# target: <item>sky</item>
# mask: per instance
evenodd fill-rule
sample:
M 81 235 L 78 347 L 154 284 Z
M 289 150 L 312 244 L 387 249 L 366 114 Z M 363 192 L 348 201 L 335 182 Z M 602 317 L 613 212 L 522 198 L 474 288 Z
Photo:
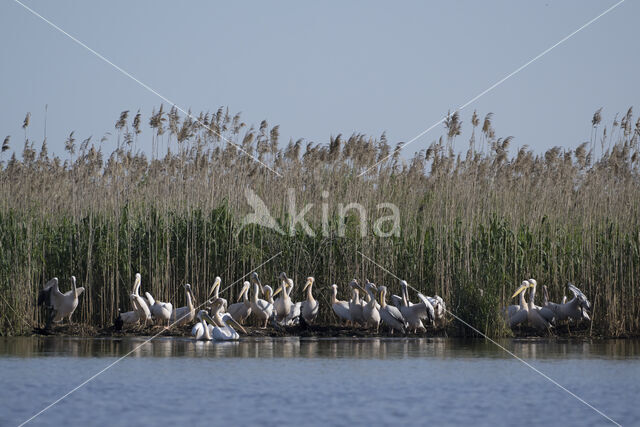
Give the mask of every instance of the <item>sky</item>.
M 279 124 L 283 144 L 291 138 L 326 143 L 331 135 L 361 133 L 377 136 L 386 131 L 390 144 L 410 140 L 442 118 L 612 6 L 617 1 L 437 1 L 330 1 L 314 2 L 286 1 L 226 2 L 112 1 L 108 2 L 20 0 L 178 106 L 197 112 L 228 106 L 231 112 L 242 112 L 243 122 L 258 125 L 264 118 L 272 125 Z M 640 58 L 638 54 L 640 1 L 628 0 L 462 110 L 463 136 L 468 138 L 471 114 L 493 112 L 497 136 L 515 136 L 512 146 L 528 145 L 538 153 L 555 146 L 574 147 L 590 138 L 592 113 L 603 106 L 603 122 L 611 122 L 616 113 L 624 113 L 640 99 Z M 113 129 L 121 110 L 141 110 L 146 123 L 137 146 L 150 151 L 152 133 L 146 125 L 150 113 L 163 100 L 28 12 L 14 0 L 0 2 L 0 138 L 11 134 L 12 148 L 21 153 L 24 134 L 21 126 L 27 111 L 32 114 L 28 135 L 38 149 L 44 136 L 45 105 L 49 151 L 64 156 L 64 140 L 72 130 L 79 141 L 92 135 L 95 140 Z M 405 157 L 425 148 L 443 132 L 442 124 L 403 149 Z

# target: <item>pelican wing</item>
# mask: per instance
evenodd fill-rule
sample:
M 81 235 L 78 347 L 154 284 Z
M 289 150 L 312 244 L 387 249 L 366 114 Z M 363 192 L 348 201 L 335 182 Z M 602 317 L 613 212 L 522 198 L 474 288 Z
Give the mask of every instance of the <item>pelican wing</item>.
M 577 287 L 570 283 L 568 283 L 568 289 L 573 293 L 576 298 L 578 298 L 581 303 L 586 306 L 587 309 L 590 309 L 590 303 L 587 298 Z
M 397 308 L 398 308 L 404 305 L 403 298 L 397 295 L 394 294 L 390 296 L 391 304 Z
M 433 306 L 430 302 L 423 294 L 419 293 L 418 292 L 418 297 L 426 307 L 427 315 L 430 321 L 433 321 L 435 318 L 435 311 Z
M 400 311 L 397 307 L 387 305 L 389 314 L 398 321 L 402 323 L 403 325 L 406 323 L 405 320 Z

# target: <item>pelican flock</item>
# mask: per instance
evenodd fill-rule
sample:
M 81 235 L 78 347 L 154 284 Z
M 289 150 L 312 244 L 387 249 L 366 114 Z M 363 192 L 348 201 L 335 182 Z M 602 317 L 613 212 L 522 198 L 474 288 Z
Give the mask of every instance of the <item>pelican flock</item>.
M 227 300 L 222 297 L 221 278 L 216 277 L 210 289 L 207 301 L 197 307 L 190 284 L 183 284 L 186 305 L 175 308 L 171 302 L 163 302 L 156 300 L 148 289 L 141 297 L 142 277 L 140 273 L 136 274 L 129 298 L 131 309 L 125 312 L 118 311 L 118 316 L 115 321 L 116 330 L 126 325 L 146 325 L 150 322 L 165 327 L 193 325 L 192 334 L 195 340 L 236 340 L 240 337 L 239 333 L 247 333 L 242 325 L 254 318 L 254 323 L 264 329 L 270 324 L 276 327 L 299 325 L 304 327 L 317 324 L 323 298 L 317 299 L 314 295 L 315 277 L 308 276 L 300 294 L 304 296 L 303 301 L 293 302 L 294 280 L 282 272 L 277 278 L 276 292 L 268 285 L 263 285 L 256 272 L 250 275 L 249 281 L 244 281 L 236 302 L 228 306 Z M 337 283 L 327 287 L 319 287 L 319 291 L 330 290 L 330 309 L 339 323 L 379 331 L 381 326 L 392 333 L 425 332 L 428 327 L 437 327 L 443 323 L 447 310 L 443 299 L 439 295 L 427 296 L 417 292 L 417 302 L 411 302 L 409 288 L 416 290 L 404 280 L 399 281 L 400 295 L 392 295 L 387 303 L 388 286 L 378 286 L 365 278 L 363 288 L 355 278 L 344 287 L 350 298 L 346 300 L 339 300 Z M 537 281 L 532 278 L 523 281 L 510 298 L 518 298 L 518 302 L 502 309 L 507 327 L 527 326 L 547 333 L 561 321 L 575 322 L 590 321 L 591 304 L 584 293 L 570 282 L 566 287 L 573 296 L 568 302 L 565 296 L 560 304 L 549 300 L 549 292 L 546 285 L 541 286 L 543 296 L 541 305 L 536 305 Z M 77 287 L 75 277 L 71 275 L 71 290 L 64 293 L 59 290 L 58 278 L 48 281 L 38 295 L 38 305 L 45 305 L 47 326 L 50 322 L 59 323 L 66 319 L 70 322 L 84 288 Z
M 554 303 L 549 301 L 547 286 L 543 286 L 543 305 L 539 306 L 535 304 L 535 300 L 537 285 L 537 281 L 534 279 L 523 280 L 521 285 L 517 288 L 511 298 L 519 297 L 519 304 L 506 307 L 503 311 L 507 325 L 512 329 L 519 325 L 526 325 L 541 331 L 548 331 L 562 321 L 570 321 L 575 322 L 591 320 L 588 311 L 592 306 L 582 291 L 572 284 L 568 282 L 567 288 L 573 293 L 574 298 L 567 302 L 565 296 L 562 303 Z M 526 293 L 529 290 L 528 301 L 526 301 Z

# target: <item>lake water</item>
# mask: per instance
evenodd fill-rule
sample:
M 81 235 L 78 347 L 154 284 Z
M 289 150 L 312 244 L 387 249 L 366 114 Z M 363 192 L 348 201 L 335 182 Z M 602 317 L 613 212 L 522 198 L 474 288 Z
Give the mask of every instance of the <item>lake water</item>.
M 28 425 L 192 426 L 197 425 L 386 425 L 390 424 L 437 425 L 611 425 L 608 420 L 491 343 L 483 340 L 378 338 L 374 339 L 246 339 L 233 343 L 194 342 L 186 338 L 157 338 L 143 345 L 145 338 L 105 339 L 52 337 L 0 338 L 0 426 L 20 424 L 127 353 L 132 353 L 32 421 Z M 500 340 L 504 346 L 622 425 L 640 425 L 640 340 L 577 341 L 567 340 Z

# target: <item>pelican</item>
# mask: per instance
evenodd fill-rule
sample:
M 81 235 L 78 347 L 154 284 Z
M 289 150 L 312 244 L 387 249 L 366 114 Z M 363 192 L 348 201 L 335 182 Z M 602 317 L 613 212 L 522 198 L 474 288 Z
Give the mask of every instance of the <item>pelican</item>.
M 171 320 L 174 325 L 183 326 L 188 324 L 193 321 L 196 316 L 195 308 L 192 300 L 191 285 L 186 283 L 184 286 L 187 305 L 182 307 L 175 308 L 172 313 Z
M 208 341 L 212 339 L 211 330 L 206 320 L 213 322 L 213 321 L 205 310 L 200 310 L 197 315 L 199 322 L 194 325 L 191 331 L 191 335 L 197 340 L 206 340 Z
M 519 324 L 527 321 L 528 315 L 528 304 L 526 303 L 524 298 L 525 290 L 530 287 L 529 281 L 524 280 L 521 285 L 515 292 L 511 298 L 513 298 L 519 295 L 519 305 L 512 305 L 508 306 L 505 313 L 506 315 L 506 319 L 508 323 L 510 328 L 513 328 Z
M 173 311 L 173 307 L 171 303 L 165 302 L 156 301 L 153 297 L 149 292 L 145 292 L 145 295 L 148 302 L 150 311 L 153 317 L 161 321 L 166 321 L 168 327 Z
M 281 322 L 281 324 L 290 326 L 299 323 L 301 313 L 301 309 L 303 302 L 295 302 L 291 301 L 291 309 L 289 313 Z M 294 286 L 294 282 L 291 278 L 287 278 L 285 285 L 287 288 L 289 296 L 291 297 L 293 290 Z M 283 297 L 279 297 L 274 304 L 274 308 L 278 303 L 278 301 Z M 279 289 L 276 294 L 280 292 Z
M 591 307 L 590 303 L 584 294 L 575 286 L 568 282 L 568 289 L 573 293 L 574 297 L 567 302 L 560 304 L 549 302 L 547 303 L 546 308 L 550 309 L 555 315 L 557 320 L 562 320 L 571 319 L 577 321 L 582 319 L 591 321 L 588 311 Z
M 380 314 L 377 301 L 374 292 L 378 291 L 375 285 L 367 280 L 366 279 L 365 291 L 368 297 L 368 302 L 363 308 L 363 317 L 366 324 L 370 326 L 375 326 L 376 330 L 377 334 L 379 330 Z
M 123 324 L 134 324 L 138 322 L 140 317 L 138 312 L 138 308 L 136 304 L 135 300 L 131 294 L 130 299 L 133 309 L 132 311 L 124 312 L 119 312 L 118 318 L 116 320 L 116 325 L 121 321 L 120 327 L 116 329 L 121 329 Z
M 380 286 L 380 292 L 379 290 L 380 300 L 380 316 L 382 321 L 390 328 L 393 334 L 393 330 L 398 330 L 404 334 L 406 331 L 405 325 L 405 321 L 399 309 L 386 303 L 386 298 L 387 290 L 386 286 Z
M 536 289 L 537 284 L 535 280 L 529 280 L 530 293 L 527 314 L 527 318 L 529 325 L 539 330 L 543 330 L 544 329 L 548 330 L 551 326 L 550 322 L 547 321 L 540 312 L 541 311 L 534 306 L 534 300 Z
M 333 311 L 339 319 L 347 322 L 351 322 L 351 317 L 349 307 L 349 303 L 346 301 L 342 301 L 337 299 L 337 287 L 336 283 L 331 285 L 332 291 L 331 302 Z
M 433 307 L 426 297 L 422 296 L 421 303 L 413 304 L 409 301 L 408 292 L 408 283 L 403 279 L 401 283 L 403 303 L 400 309 L 400 311 L 406 322 L 409 330 L 413 330 L 415 333 L 419 329 L 426 331 L 421 319 L 427 319 L 431 322 L 435 317 L 435 313 Z
M 47 319 L 47 325 L 51 320 L 55 323 L 61 322 L 64 318 L 68 319 L 69 324 L 71 324 L 71 317 L 78 305 L 78 298 L 84 291 L 84 287 L 76 287 L 76 280 L 75 276 L 71 276 L 71 281 L 72 289 L 64 293 L 60 292 L 57 277 L 55 277 L 45 284 L 44 288 L 40 292 L 38 298 L 38 305 L 44 304 L 47 309 L 54 311 Z
M 226 312 L 227 306 L 227 300 L 219 297 L 219 292 L 221 284 L 221 278 L 217 275 L 212 286 L 209 292 L 208 299 L 210 299 L 214 301 L 218 299 L 222 299 L 223 303 L 223 307 L 222 310 Z
M 147 303 L 140 295 L 141 277 L 140 273 L 136 273 L 135 278 L 134 287 L 134 291 L 132 297 L 135 302 L 136 309 L 139 315 L 139 318 L 143 320 L 145 327 L 147 322 L 147 321 L 151 320 L 151 313 Z
M 549 308 L 545 306 L 548 304 L 543 303 L 543 307 L 535 305 L 535 297 L 537 282 L 535 279 L 529 279 L 529 283 L 532 284 L 533 289 L 531 297 L 533 303 L 534 309 L 538 311 L 541 316 L 549 323 L 554 324 L 555 322 L 555 313 Z M 546 287 L 543 287 L 543 293 L 546 293 Z M 547 298 L 548 300 L 548 293 Z
M 251 312 L 251 303 L 249 299 L 248 292 L 251 286 L 249 281 L 244 281 L 242 289 L 238 297 L 238 302 L 230 305 L 227 310 L 230 315 L 241 324 L 250 316 Z
M 315 280 L 314 277 L 307 277 L 307 281 L 303 289 L 303 294 L 306 290 L 307 296 L 306 300 L 302 302 L 301 310 L 301 314 L 305 321 L 309 324 L 313 324 L 318 314 L 319 309 L 319 305 L 318 301 L 314 299 L 312 292 L 313 285 Z
M 289 283 L 286 275 L 283 271 L 280 275 L 281 283 L 280 287 L 275 291 L 274 296 L 281 292 L 282 292 L 282 297 L 278 298 L 274 303 L 274 308 L 276 315 L 276 320 L 280 322 L 284 321 L 290 313 L 292 308 L 292 302 L 287 289 Z
M 430 302 L 434 309 L 435 318 L 434 319 L 434 325 L 442 325 L 446 312 L 446 306 L 443 299 L 437 295 L 432 296 L 434 297 L 425 296 L 428 301 Z
M 132 291 L 129 297 L 133 310 L 125 312 L 121 312 L 119 308 L 118 311 L 119 313 L 117 318 L 115 319 L 114 324 L 116 326 L 116 330 L 121 330 L 124 324 L 134 324 L 139 322 L 140 317 L 139 312 L 139 308 L 136 303 L 135 292 L 136 292 L 137 280 L 134 284 Z
M 298 324 L 300 319 L 301 313 L 301 309 L 304 301 L 295 302 L 294 303 L 292 299 L 292 306 L 291 310 L 289 314 L 285 320 L 285 325 L 294 325 Z M 289 277 L 287 281 L 289 285 L 289 295 L 291 295 L 294 287 L 294 281 Z
M 251 276 L 251 280 L 253 283 L 253 290 L 251 306 L 251 310 L 253 314 L 260 322 L 264 321 L 263 329 L 266 328 L 268 321 L 272 314 L 273 310 L 273 303 L 267 300 L 259 299 L 258 297 L 261 289 L 263 289 L 257 273 L 253 272 Z M 265 296 L 267 299 L 271 299 L 270 291 L 270 287 L 265 286 Z
M 351 317 L 351 321 L 355 324 L 356 322 L 360 324 L 364 323 L 363 311 L 363 307 L 360 301 L 359 295 L 358 284 L 357 280 L 353 279 L 349 284 L 352 291 L 352 296 L 349 302 L 349 309 Z
M 220 298 L 214 302 L 212 309 L 214 314 L 213 319 L 207 319 L 219 326 L 213 327 L 211 324 L 211 335 L 214 340 L 222 340 L 226 341 L 231 340 L 239 340 L 239 334 L 229 325 L 232 324 L 240 329 L 243 333 L 247 333 L 242 326 L 236 321 L 233 318 L 229 313 L 221 313 L 225 302 Z M 209 317 L 207 314 L 205 317 Z

